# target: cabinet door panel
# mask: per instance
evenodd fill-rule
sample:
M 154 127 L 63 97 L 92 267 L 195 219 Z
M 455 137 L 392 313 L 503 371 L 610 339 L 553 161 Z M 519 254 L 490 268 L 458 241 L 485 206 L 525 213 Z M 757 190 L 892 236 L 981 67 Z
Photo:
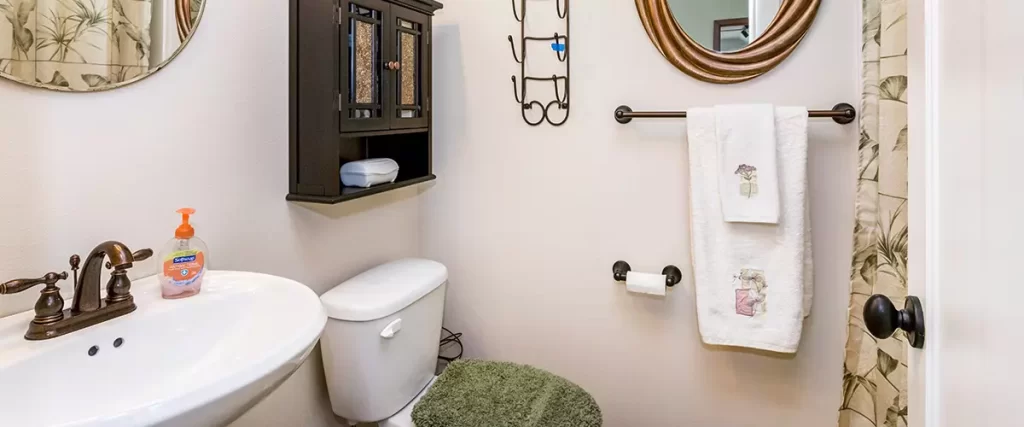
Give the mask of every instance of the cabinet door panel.
M 387 27 L 390 5 L 380 0 L 343 0 L 340 13 L 341 23 L 340 57 L 342 58 L 340 66 L 340 132 L 348 132 L 390 129 L 389 113 L 391 100 L 390 93 L 391 79 L 385 66 L 390 54 L 389 50 L 391 33 Z
M 392 91 L 393 102 L 390 112 L 391 128 L 395 129 L 428 127 L 430 121 L 429 96 L 430 69 L 429 64 L 429 16 L 398 6 L 393 6 L 389 24 L 392 30 L 391 48 L 394 53 L 392 59 L 398 66 L 392 68 Z

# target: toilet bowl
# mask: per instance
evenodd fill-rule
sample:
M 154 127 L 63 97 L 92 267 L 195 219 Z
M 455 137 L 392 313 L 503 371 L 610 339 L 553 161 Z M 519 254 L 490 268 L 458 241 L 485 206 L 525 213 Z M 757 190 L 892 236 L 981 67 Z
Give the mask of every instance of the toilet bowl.
M 321 298 L 329 319 L 321 339 L 322 353 L 327 384 L 333 412 L 351 423 L 376 422 L 385 427 L 413 427 L 411 412 L 419 399 L 429 388 L 435 378 L 448 274 L 445 266 L 437 262 L 423 259 L 403 259 L 379 266 L 358 275 L 327 292 Z

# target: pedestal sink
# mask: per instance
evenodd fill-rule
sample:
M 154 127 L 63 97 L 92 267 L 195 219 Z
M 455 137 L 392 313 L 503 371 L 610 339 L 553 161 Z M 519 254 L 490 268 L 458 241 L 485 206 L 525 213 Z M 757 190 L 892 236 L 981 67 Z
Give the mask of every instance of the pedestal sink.
M 273 391 L 300 366 L 315 346 L 327 320 L 317 295 L 304 285 L 291 280 L 261 274 L 234 272 L 209 272 L 205 278 L 201 295 L 181 300 L 162 300 L 156 276 L 135 281 L 131 290 L 139 309 L 133 313 L 48 341 L 27 341 L 23 337 L 33 315 L 32 311 L 0 319 L 0 426 L 219 426 L 232 421 Z

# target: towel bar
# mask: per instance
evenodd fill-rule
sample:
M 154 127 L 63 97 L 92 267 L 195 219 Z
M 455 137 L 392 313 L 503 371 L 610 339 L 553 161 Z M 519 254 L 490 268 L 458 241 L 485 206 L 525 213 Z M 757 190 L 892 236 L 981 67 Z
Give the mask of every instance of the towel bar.
M 857 117 L 857 111 L 852 105 L 845 103 L 839 103 L 831 110 L 809 110 L 809 117 L 814 118 L 831 118 L 837 123 L 844 125 L 849 124 L 855 121 Z M 667 112 L 635 112 L 628 106 L 620 106 L 615 111 L 615 117 L 616 121 L 622 124 L 627 124 L 636 118 L 687 118 L 687 111 Z
M 682 281 L 682 274 L 680 269 L 673 265 L 669 265 L 664 268 L 661 274 L 666 276 L 666 287 L 673 287 Z M 621 260 L 614 263 L 613 268 L 613 277 L 615 281 L 623 282 L 626 281 L 627 274 L 631 269 L 630 265 L 626 262 Z

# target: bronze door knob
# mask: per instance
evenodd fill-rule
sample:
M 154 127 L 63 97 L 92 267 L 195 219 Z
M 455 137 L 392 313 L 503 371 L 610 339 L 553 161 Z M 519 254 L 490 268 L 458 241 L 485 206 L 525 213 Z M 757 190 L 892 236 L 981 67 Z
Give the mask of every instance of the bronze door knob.
M 903 310 L 897 310 L 891 300 L 883 295 L 873 295 L 866 301 L 863 314 L 866 325 L 870 333 L 877 338 L 886 339 L 892 336 L 898 328 L 905 331 L 910 345 L 915 348 L 923 348 L 925 339 L 925 327 L 924 310 L 919 298 L 912 296 L 908 296 Z

